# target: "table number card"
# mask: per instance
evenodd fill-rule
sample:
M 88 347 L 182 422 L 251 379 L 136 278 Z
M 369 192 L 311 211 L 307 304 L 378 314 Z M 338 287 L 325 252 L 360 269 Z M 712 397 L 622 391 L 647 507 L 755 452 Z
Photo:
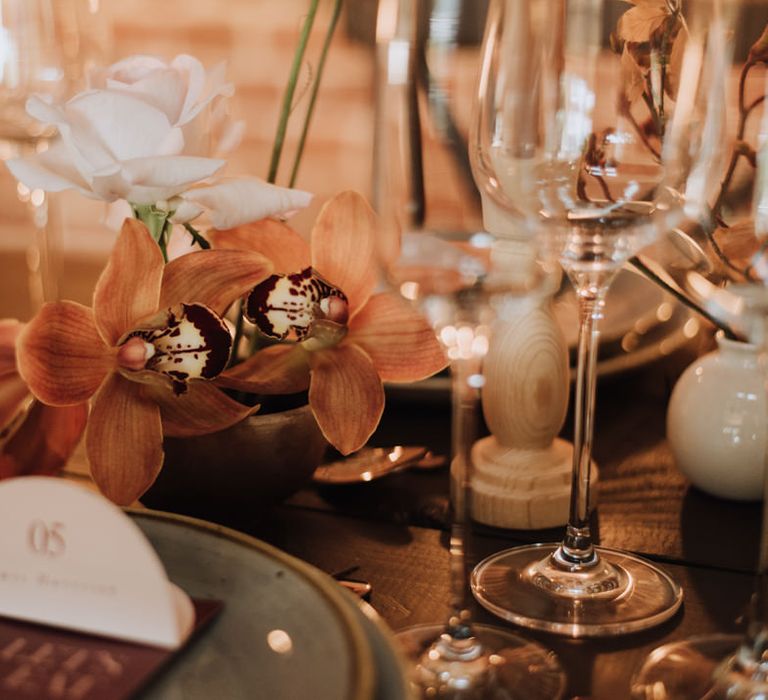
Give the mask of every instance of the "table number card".
M 43 477 L 23 477 L 0 482 L 0 616 L 75 630 L 168 649 L 178 649 L 193 627 L 194 611 L 189 597 L 169 582 L 160 559 L 136 525 L 118 508 L 101 496 L 59 479 Z

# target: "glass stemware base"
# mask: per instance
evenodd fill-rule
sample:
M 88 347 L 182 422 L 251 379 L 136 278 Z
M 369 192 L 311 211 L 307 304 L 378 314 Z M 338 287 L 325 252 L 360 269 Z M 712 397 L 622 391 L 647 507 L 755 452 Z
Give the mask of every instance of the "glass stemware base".
M 632 679 L 632 700 L 758 700 L 768 697 L 768 683 L 763 679 L 747 675 L 737 662 L 736 655 L 743 637 L 723 634 L 694 637 L 687 640 L 665 645 L 654 650 Z
M 649 562 L 631 553 L 596 546 L 597 564 L 566 567 L 559 561 L 560 544 L 540 544 L 509 549 L 491 556 L 479 563 L 473 571 L 471 585 L 473 593 L 480 604 L 498 616 L 521 626 L 573 637 L 610 636 L 638 631 L 657 625 L 671 617 L 682 604 L 682 589 L 670 576 Z
M 557 700 L 562 697 L 566 686 L 566 677 L 554 653 L 531 641 L 503 629 L 482 625 L 472 625 L 474 636 L 464 640 L 453 640 L 446 634 L 444 625 L 427 624 L 405 629 L 396 634 L 408 658 L 414 662 L 411 681 L 418 695 L 424 698 L 449 698 L 457 700 Z

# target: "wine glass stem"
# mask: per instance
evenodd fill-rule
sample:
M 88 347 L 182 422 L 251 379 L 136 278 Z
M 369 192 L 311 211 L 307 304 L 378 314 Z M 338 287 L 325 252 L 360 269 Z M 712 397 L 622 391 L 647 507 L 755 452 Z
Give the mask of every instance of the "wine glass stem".
M 40 190 L 35 190 L 32 194 L 33 198 L 30 204 L 34 229 L 34 238 L 27 251 L 27 260 L 29 276 L 29 291 L 32 308 L 36 311 L 47 301 L 57 300 L 58 296 L 58 280 L 59 274 L 58 245 L 49 219 L 50 211 L 48 194 Z
M 469 574 L 465 549 L 466 530 L 469 517 L 471 467 L 471 449 L 477 433 L 479 390 L 473 386 L 473 377 L 481 377 L 480 360 L 473 358 L 459 358 L 451 363 L 452 387 L 452 435 L 453 471 L 452 518 L 449 554 L 450 563 L 451 610 L 447 631 L 452 638 L 465 639 L 471 635 L 470 617 L 468 609 L 469 593 L 468 586 Z
M 574 452 L 569 522 L 561 549 L 563 557 L 570 563 L 583 564 L 594 561 L 595 557 L 589 525 L 590 503 L 590 477 L 596 391 L 597 361 L 599 345 L 599 323 L 602 318 L 607 287 L 578 292 L 580 318 L 577 372 L 575 391 L 574 416 Z

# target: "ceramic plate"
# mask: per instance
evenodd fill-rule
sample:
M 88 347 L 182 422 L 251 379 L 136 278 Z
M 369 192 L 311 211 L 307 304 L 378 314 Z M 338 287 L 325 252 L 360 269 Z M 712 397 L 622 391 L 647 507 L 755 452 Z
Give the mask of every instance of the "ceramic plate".
M 225 606 L 217 620 L 157 678 L 141 696 L 145 700 L 191 700 L 272 698 L 326 700 L 368 700 L 375 696 L 387 700 L 396 696 L 376 693 L 375 661 L 396 664 L 371 642 L 373 634 L 361 614 L 350 604 L 341 588 L 322 572 L 258 540 L 209 523 L 170 514 L 137 510 L 129 513 L 156 549 L 171 579 L 193 597 L 220 599 Z

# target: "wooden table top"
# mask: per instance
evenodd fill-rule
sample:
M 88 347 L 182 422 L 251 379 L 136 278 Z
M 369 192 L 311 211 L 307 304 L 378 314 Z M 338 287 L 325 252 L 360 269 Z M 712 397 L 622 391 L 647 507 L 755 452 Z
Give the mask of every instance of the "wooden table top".
M 672 358 L 634 373 L 600 383 L 595 454 L 601 469 L 599 505 L 592 521 L 598 543 L 639 553 L 661 564 L 685 588 L 684 608 L 666 623 L 654 629 L 622 637 L 593 640 L 570 640 L 550 634 L 521 631 L 556 651 L 569 677 L 567 698 L 628 699 L 630 676 L 647 654 L 658 645 L 697 634 L 736 631 L 751 593 L 759 533 L 760 511 L 758 504 L 741 504 L 712 498 L 690 487 L 675 468 L 664 434 L 665 405 L 676 375 L 691 356 Z M 427 472 L 405 471 L 364 485 L 308 487 L 265 514 L 231 518 L 228 523 L 267 541 L 331 574 L 355 568 L 350 577 L 372 583 L 371 604 L 395 630 L 427 622 L 441 622 L 448 613 L 448 474 L 445 468 Z M 392 400 L 373 444 L 426 444 L 438 451 L 447 450 L 449 409 L 445 401 Z M 477 526 L 470 537 L 469 556 L 472 562 L 517 543 L 558 540 L 563 530 L 509 531 Z M 513 627 L 476 607 L 478 621 Z M 571 432 L 570 416 L 563 433 L 567 437 Z

